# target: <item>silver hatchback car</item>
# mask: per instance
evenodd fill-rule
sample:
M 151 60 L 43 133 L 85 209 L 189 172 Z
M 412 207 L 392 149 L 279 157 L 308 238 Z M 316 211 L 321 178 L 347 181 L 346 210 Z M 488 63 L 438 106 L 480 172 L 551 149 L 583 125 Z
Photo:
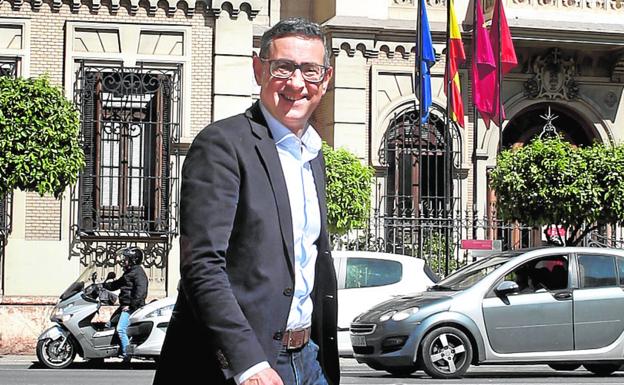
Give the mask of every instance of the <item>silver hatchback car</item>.
M 593 248 L 574 248 L 559 247 L 525 250 L 499 253 L 466 266 L 423 293 L 395 298 L 378 305 L 357 317 L 351 325 L 351 340 L 356 360 L 373 368 L 399 375 L 422 369 L 433 378 L 460 378 L 472 364 L 516 363 L 521 364 L 545 363 L 557 370 L 573 370 L 581 366 L 598 375 L 608 375 L 619 369 L 624 362 L 624 250 Z

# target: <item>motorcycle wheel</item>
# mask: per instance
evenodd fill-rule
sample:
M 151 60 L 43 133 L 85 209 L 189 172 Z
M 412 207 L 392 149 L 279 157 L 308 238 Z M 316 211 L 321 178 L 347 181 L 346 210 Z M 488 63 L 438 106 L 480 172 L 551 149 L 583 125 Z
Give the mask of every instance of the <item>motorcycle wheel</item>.
M 58 350 L 62 343 L 62 339 L 53 340 L 51 339 L 39 340 L 37 344 L 36 351 L 37 357 L 40 362 L 47 367 L 53 369 L 58 369 L 65 368 L 73 362 L 76 355 L 76 347 L 74 341 L 69 336 L 66 342 L 63 346 L 61 350 Z

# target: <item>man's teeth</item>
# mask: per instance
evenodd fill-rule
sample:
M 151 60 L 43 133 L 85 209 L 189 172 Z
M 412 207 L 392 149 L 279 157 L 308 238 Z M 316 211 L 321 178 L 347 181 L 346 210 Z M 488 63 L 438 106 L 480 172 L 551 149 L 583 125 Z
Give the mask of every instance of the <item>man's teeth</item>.
M 300 99 L 303 99 L 303 97 L 298 98 L 294 97 L 290 97 L 285 95 L 282 95 L 283 97 L 289 101 L 293 101 L 292 102 L 296 101 Z

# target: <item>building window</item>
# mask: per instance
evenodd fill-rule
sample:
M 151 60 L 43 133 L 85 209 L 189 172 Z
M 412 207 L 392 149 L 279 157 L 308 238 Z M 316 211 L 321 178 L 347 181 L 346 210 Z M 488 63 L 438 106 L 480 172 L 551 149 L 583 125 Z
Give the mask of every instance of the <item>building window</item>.
M 453 156 L 450 140 L 450 135 L 445 135 L 443 122 L 438 119 L 432 119 L 426 124 L 418 126 L 418 111 L 409 111 L 393 118 L 384 138 L 384 146 L 382 159 L 387 170 L 386 195 L 386 212 L 401 217 L 442 217 L 450 210 L 453 202 L 453 185 L 451 175 Z
M 167 70 L 142 67 L 96 67 L 83 64 L 79 69 L 76 94 L 81 114 L 86 167 L 80 178 L 78 197 L 78 215 L 77 224 L 82 235 L 114 235 L 151 236 L 167 235 L 172 231 L 171 224 L 172 207 L 171 196 L 173 182 L 177 175 L 172 175 L 171 164 L 172 145 L 179 140 L 179 116 L 180 68 Z

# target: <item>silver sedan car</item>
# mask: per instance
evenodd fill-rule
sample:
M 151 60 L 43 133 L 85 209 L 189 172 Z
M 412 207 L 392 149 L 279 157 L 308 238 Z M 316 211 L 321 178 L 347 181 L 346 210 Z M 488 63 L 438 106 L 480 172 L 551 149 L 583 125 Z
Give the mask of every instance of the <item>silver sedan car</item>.
M 407 374 L 421 369 L 434 378 L 460 378 L 472 364 L 509 363 L 526 364 L 545 363 L 557 370 L 573 370 L 582 365 L 597 375 L 608 375 L 619 369 L 624 362 L 624 250 L 593 248 L 576 248 L 557 247 L 499 253 L 466 266 L 435 285 L 426 292 L 389 300 L 358 316 L 351 325 L 351 340 L 357 361 L 394 374 Z

